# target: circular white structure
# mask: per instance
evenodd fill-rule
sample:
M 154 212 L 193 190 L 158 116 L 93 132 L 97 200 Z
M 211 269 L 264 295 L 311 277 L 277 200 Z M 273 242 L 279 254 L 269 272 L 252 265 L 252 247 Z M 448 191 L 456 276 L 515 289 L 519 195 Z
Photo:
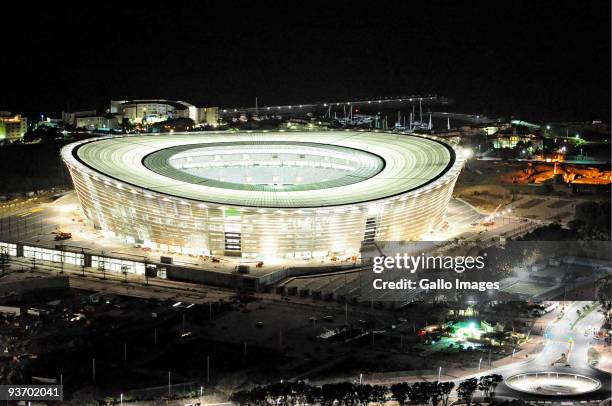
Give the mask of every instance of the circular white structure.
M 523 373 L 512 376 L 506 379 L 505 383 L 510 388 L 520 392 L 548 396 L 557 396 L 578 395 L 593 392 L 597 390 L 602 386 L 599 380 L 578 374 L 557 372 L 535 372 L 533 373 Z
M 65 146 L 60 153 L 69 170 L 85 215 L 98 227 L 133 242 L 169 251 L 197 254 L 234 255 L 257 258 L 269 256 L 277 257 L 308 258 L 333 254 L 358 252 L 362 240 L 413 240 L 441 223 L 464 158 L 445 142 L 420 136 L 371 132 L 324 132 L 225 133 L 217 132 L 128 136 L 86 140 Z

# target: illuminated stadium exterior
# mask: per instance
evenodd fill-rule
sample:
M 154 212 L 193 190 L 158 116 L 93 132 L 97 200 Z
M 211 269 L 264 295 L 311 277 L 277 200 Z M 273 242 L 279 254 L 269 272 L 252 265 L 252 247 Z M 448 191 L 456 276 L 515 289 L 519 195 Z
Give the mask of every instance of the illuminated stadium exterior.
M 61 153 L 71 175 L 84 214 L 99 228 L 130 243 L 137 243 L 160 250 L 200 255 L 232 255 L 253 258 L 307 258 L 357 253 L 363 240 L 403 240 L 416 239 L 443 223 L 443 216 L 464 160 L 463 156 L 450 145 L 430 137 L 372 132 L 330 131 L 326 132 L 195 133 L 112 137 L 87 140 L 65 146 Z

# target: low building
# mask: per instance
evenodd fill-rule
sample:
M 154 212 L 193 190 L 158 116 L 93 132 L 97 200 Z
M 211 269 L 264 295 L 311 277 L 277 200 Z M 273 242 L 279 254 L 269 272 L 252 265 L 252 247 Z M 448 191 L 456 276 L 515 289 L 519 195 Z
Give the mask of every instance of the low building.
M 77 117 L 75 125 L 78 128 L 84 128 L 89 130 L 106 129 L 111 130 L 120 128 L 122 121 L 122 117 L 117 114 L 108 113 L 103 115 L 93 115 L 89 116 Z
M 19 114 L 14 115 L 10 112 L 6 111 L 0 111 L 0 140 L 5 140 L 12 141 L 20 139 L 27 131 L 27 118 L 23 117 Z
M 81 110 L 83 111 L 62 112 L 62 121 L 66 124 L 74 126 L 77 126 L 77 119 L 83 117 L 89 117 L 98 115 L 96 110 Z
M 507 129 L 501 130 L 489 136 L 489 141 L 495 149 L 514 148 L 520 143 L 526 144 L 530 143 L 534 150 L 543 149 L 543 141 L 539 134 L 531 129 L 530 127 L 522 126 L 514 126 Z
M 187 102 L 161 99 L 157 100 L 141 100 L 121 101 L 111 100 L 110 113 L 115 113 L 135 124 L 149 124 L 176 118 L 189 118 L 193 120 L 195 124 L 199 124 L 199 113 L 197 107 Z
M 215 127 L 219 124 L 219 107 L 202 107 L 198 109 L 198 124 L 209 125 Z

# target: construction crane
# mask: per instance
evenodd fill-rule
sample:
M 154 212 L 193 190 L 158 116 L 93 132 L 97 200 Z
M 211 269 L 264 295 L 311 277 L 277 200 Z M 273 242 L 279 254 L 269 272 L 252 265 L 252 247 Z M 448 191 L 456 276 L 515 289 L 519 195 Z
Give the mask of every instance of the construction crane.
M 492 214 L 487 217 L 483 220 L 481 224 L 484 226 L 491 226 L 495 224 L 495 216 L 502 205 L 501 202 L 495 209 Z

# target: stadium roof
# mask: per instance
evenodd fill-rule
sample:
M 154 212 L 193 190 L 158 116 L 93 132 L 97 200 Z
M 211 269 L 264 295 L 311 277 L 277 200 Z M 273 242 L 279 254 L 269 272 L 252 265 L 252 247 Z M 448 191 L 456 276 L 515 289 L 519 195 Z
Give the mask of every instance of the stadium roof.
M 129 187 L 137 193 L 170 195 L 181 200 L 232 206 L 275 208 L 310 208 L 348 205 L 385 199 L 410 193 L 417 194 L 425 188 L 434 188 L 457 176 L 462 160 L 448 144 L 420 136 L 372 132 L 331 131 L 327 132 L 310 132 L 232 133 L 216 132 L 110 137 L 73 143 L 63 148 L 62 154 L 66 162 L 93 176 Z M 168 162 L 172 157 L 191 149 L 217 148 L 221 145 L 235 148 L 235 152 L 248 154 L 256 146 L 267 148 L 280 148 L 287 153 L 301 154 L 304 149 L 312 147 L 328 151 L 358 162 L 354 174 L 359 179 L 322 181 L 301 188 L 245 187 L 199 178 L 177 170 Z

